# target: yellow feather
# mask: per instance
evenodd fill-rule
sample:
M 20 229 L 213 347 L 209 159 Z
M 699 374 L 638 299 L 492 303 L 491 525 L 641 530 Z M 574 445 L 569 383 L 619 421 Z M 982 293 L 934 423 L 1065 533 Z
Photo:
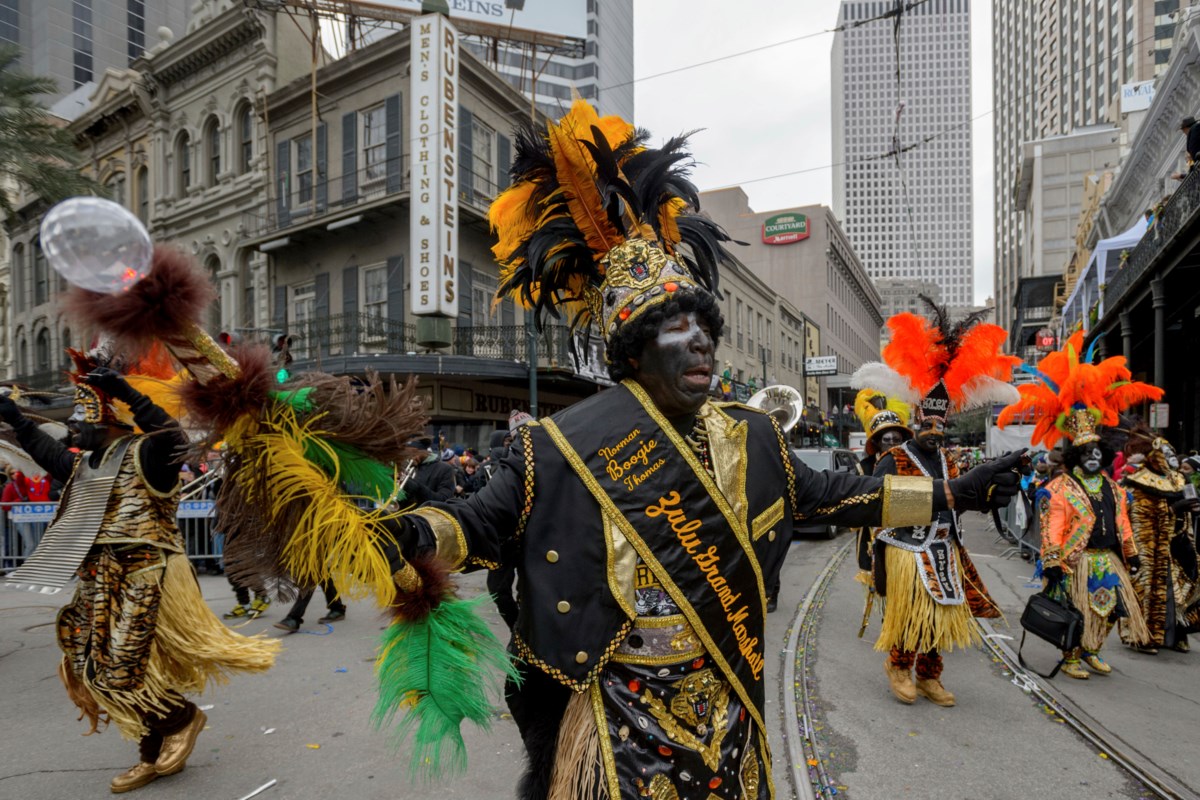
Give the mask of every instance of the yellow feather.
M 505 190 L 493 201 L 488 213 L 489 223 L 493 232 L 498 233 L 498 240 L 491 250 L 499 262 L 507 261 L 520 244 L 533 231 L 537 218 L 535 209 L 530 207 L 530 200 L 536 187 L 532 182 L 524 182 L 512 186 Z
M 686 202 L 682 199 L 677 197 L 672 199 L 661 208 L 659 214 L 659 221 L 662 232 L 663 243 L 670 253 L 680 241 L 681 237 L 676 220 L 680 212 L 686 207 Z
M 577 101 L 558 125 L 548 125 L 548 132 L 558 179 L 573 220 L 594 252 L 606 253 L 621 243 L 622 238 L 605 213 L 601 196 L 595 184 L 595 163 L 587 149 L 580 143 L 579 138 L 593 139 L 589 126 L 599 121 L 594 111 L 586 101 Z
M 247 468 L 265 471 L 271 477 L 270 497 L 257 498 L 267 510 L 268 519 L 278 519 L 292 504 L 303 504 L 304 511 L 283 552 L 284 565 L 300 585 L 314 585 L 329 575 L 337 575 L 348 588 L 342 592 L 353 598 L 372 593 L 382 606 L 392 604 L 396 592 L 389 564 L 382 551 L 388 535 L 381 522 L 399 515 L 382 509 L 364 510 L 355 505 L 352 497 L 338 487 L 338 475 L 328 476 L 305 457 L 306 447 L 329 449 L 319 432 L 300 422 L 291 408 L 282 408 L 255 438 L 256 463 Z M 337 460 L 330 451 L 330 461 L 336 464 Z

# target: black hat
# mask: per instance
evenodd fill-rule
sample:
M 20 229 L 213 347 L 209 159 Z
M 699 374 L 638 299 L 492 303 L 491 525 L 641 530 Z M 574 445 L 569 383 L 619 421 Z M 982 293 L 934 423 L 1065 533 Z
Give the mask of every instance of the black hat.
M 1191 127 L 1196 124 L 1196 119 L 1192 116 L 1188 116 L 1183 118 L 1180 124 L 1180 129 L 1182 130 Z

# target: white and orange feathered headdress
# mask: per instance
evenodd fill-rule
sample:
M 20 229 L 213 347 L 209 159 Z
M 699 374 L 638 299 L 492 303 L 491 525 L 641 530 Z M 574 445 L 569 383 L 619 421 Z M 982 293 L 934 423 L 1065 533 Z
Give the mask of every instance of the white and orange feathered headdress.
M 886 321 L 892 338 L 883 351 L 883 361 L 864 364 L 852 375 L 851 386 L 858 389 L 870 388 L 916 406 L 920 415 L 945 417 L 949 414 L 993 404 L 1011 404 L 1019 399 L 1016 389 L 1010 383 L 1013 369 L 1020 364 L 1020 359 L 1000 352 L 1008 334 L 1000 326 L 980 322 L 987 310 L 976 312 L 952 325 L 947 310 L 923 296 L 933 315 L 932 320 L 907 312 L 895 315 Z
M 1019 386 L 1020 400 L 1000 413 L 997 424 L 1002 428 L 1029 412 L 1038 418 L 1030 440 L 1049 449 L 1064 437 L 1074 446 L 1100 441 L 1097 426 L 1118 426 L 1120 412 L 1133 405 L 1147 401 L 1156 401 L 1163 396 L 1163 390 L 1150 384 L 1134 381 L 1123 356 L 1113 356 L 1093 365 L 1094 346 L 1083 354 L 1083 331 L 1076 331 L 1060 350 L 1049 353 L 1035 366 L 1022 366 L 1023 370 L 1035 376 L 1039 380 Z

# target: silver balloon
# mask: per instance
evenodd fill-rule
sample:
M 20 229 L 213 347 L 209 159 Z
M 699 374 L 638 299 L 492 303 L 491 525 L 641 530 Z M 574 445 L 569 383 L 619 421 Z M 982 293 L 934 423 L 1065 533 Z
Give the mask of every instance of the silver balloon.
M 148 232 L 136 216 L 119 204 L 102 198 L 86 196 L 67 199 L 54 206 L 44 217 L 40 229 L 41 246 L 50 265 L 69 282 L 88 290 L 111 294 L 124 291 L 150 272 L 152 245 Z

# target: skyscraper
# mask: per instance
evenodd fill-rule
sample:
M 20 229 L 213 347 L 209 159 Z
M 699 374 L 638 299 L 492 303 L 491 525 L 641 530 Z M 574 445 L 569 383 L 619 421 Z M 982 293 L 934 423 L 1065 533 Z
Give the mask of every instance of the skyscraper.
M 1069 3 L 1031 3 L 1026 0 L 993 0 L 993 80 L 994 136 L 995 291 L 998 323 L 1008 328 L 1012 322 L 1015 289 L 1019 278 L 1062 271 L 1067 263 L 1042 265 L 1027 263 L 1028 217 L 1019 205 L 1019 181 L 1026 142 L 1068 135 L 1091 126 L 1116 124 L 1119 120 L 1117 100 L 1121 85 L 1152 79 L 1167 66 L 1179 0 L 1075 0 Z M 1072 228 L 1060 236 L 1068 250 L 1075 232 Z
M 587 35 L 582 56 L 547 53 L 544 48 L 537 52 L 536 62 L 531 63 L 531 51 L 528 45 L 506 45 L 500 42 L 494 50 L 479 42 L 468 41 L 468 46 L 526 96 L 535 90 L 539 110 L 556 120 L 570 106 L 573 89 L 596 105 L 602 115 L 616 114 L 628 120 L 634 120 L 633 52 L 633 0 L 587 0 Z
M 56 78 L 59 92 L 48 99 L 51 103 L 86 83 L 99 80 L 106 68 L 125 68 L 157 41 L 156 30 L 162 26 L 170 27 L 177 37 L 184 34 L 193 0 L 0 0 L 0 43 L 17 45 L 22 50 L 21 67 L 24 72 Z
M 883 0 L 842 0 L 839 15 L 832 53 L 833 180 L 834 212 L 841 219 L 855 249 L 872 278 L 934 282 L 941 287 L 942 302 L 953 307 L 969 307 L 973 303 L 971 130 L 970 123 L 970 0 L 933 0 L 901 13 L 897 34 L 896 18 L 874 19 L 896 8 L 896 3 Z

